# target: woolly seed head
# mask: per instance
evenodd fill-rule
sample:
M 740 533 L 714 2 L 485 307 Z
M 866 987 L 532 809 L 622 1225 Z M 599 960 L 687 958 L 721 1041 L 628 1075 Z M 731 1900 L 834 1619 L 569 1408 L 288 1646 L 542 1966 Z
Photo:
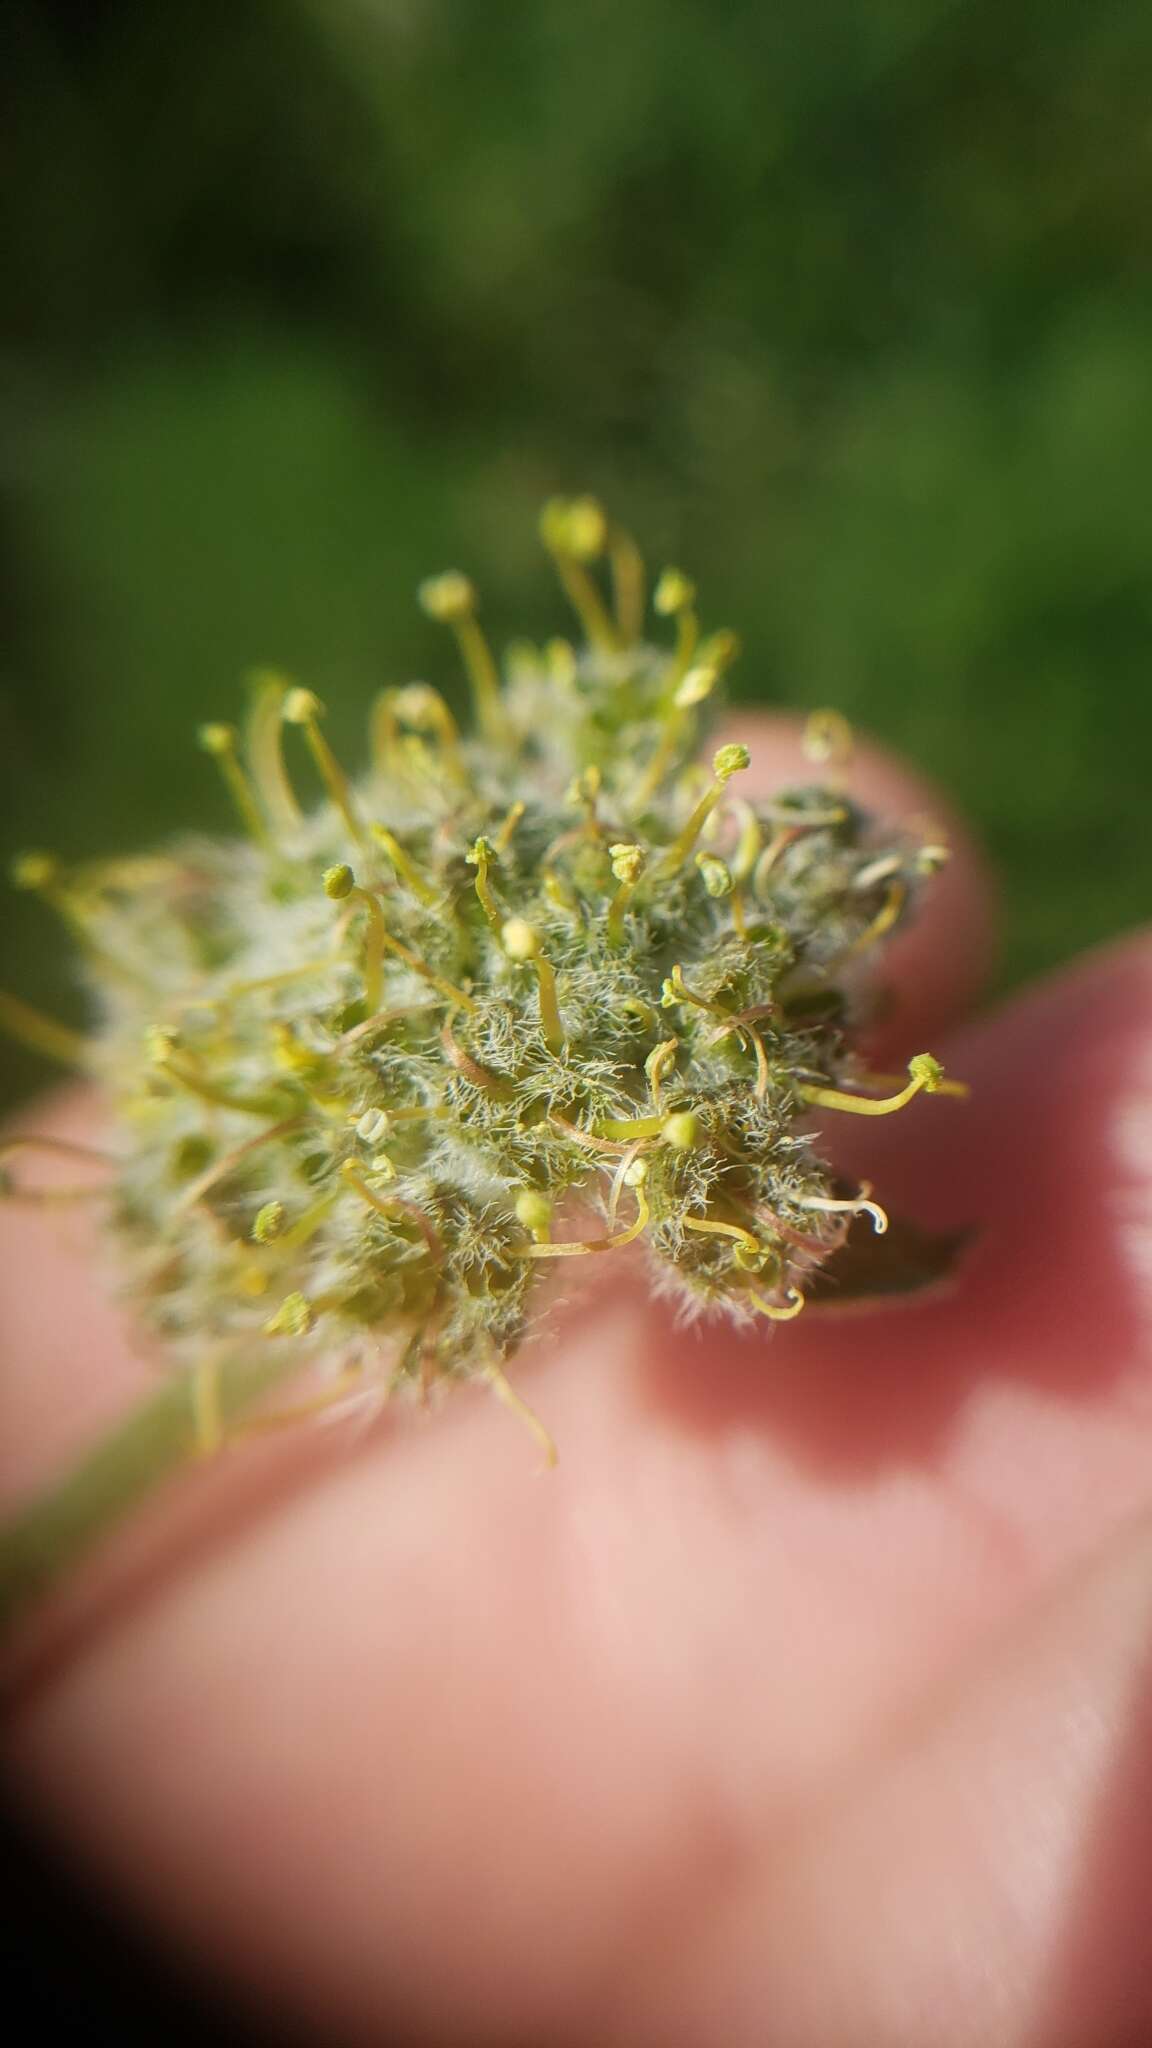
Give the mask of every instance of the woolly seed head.
M 485 636 L 472 580 L 449 570 L 419 586 L 423 611 L 452 627 L 477 712 L 475 735 L 461 735 L 444 695 L 421 681 L 382 692 L 371 714 L 372 764 L 358 777 L 343 769 L 318 727 L 324 708 L 311 690 L 261 671 L 245 728 L 210 721 L 198 735 L 225 780 L 245 838 L 173 848 L 157 861 L 70 873 L 48 853 L 24 854 L 12 880 L 42 896 L 79 938 L 101 1018 L 84 1059 L 102 1073 L 120 1129 L 109 1225 L 131 1290 L 178 1365 L 290 1338 L 293 1371 L 323 1373 L 342 1358 L 366 1394 L 496 1372 L 527 1330 L 541 1264 L 641 1254 L 687 1310 L 787 1321 L 862 1211 L 821 1159 L 811 1113 L 885 1113 L 916 1092 L 959 1093 L 930 1054 L 918 1054 L 897 1097 L 866 1094 L 854 1056 L 855 1027 L 868 1016 L 868 963 L 922 895 L 940 838 L 888 831 L 838 790 L 804 788 L 736 802 L 727 785 L 751 760 L 740 742 L 716 750 L 711 783 L 697 758 L 699 714 L 711 712 L 739 642 L 723 629 L 699 639 L 696 586 L 678 569 L 661 575 L 647 618 L 636 546 L 589 497 L 550 501 L 540 527 L 577 621 L 577 642 L 520 643 L 506 664 Z M 0 1017 L 54 1053 L 69 1035 L 7 998 Z M 827 714 L 810 737 L 838 755 L 845 733 Z M 302 727 L 306 747 L 283 748 L 285 725 Z M 564 1236 L 563 1217 L 600 1215 Z

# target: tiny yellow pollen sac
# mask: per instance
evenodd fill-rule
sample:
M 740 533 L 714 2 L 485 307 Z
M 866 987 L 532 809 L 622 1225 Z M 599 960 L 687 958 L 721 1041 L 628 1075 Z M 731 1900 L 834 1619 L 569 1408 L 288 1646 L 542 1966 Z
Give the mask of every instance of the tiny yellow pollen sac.
M 683 1110 L 671 1113 L 664 1122 L 662 1133 L 663 1141 L 675 1151 L 691 1151 L 701 1143 L 702 1127 L 698 1115 L 693 1110 Z
M 525 962 L 533 960 L 540 954 L 540 936 L 533 926 L 522 918 L 514 918 L 506 921 L 501 928 L 501 938 L 504 951 L 511 960 Z
M 17 856 L 12 863 L 10 873 L 12 885 L 19 892 L 39 893 L 53 888 L 61 879 L 61 867 L 56 857 L 41 851 L 32 851 Z
M 696 598 L 696 587 L 690 578 L 676 568 L 666 568 L 660 575 L 653 593 L 653 608 L 661 617 L 672 617 L 693 605 Z
M 714 899 L 721 899 L 731 894 L 734 886 L 732 874 L 724 860 L 709 853 L 701 852 L 696 855 L 696 865 L 701 875 L 707 894 Z
M 439 622 L 453 624 L 475 612 L 477 602 L 476 588 L 470 578 L 458 571 L 446 571 L 421 582 L 418 591 L 419 603 L 427 616 Z
M 697 664 L 686 672 L 676 690 L 673 701 L 677 709 L 691 708 L 705 701 L 713 692 L 719 679 L 719 670 L 709 665 Z
M 392 1127 L 391 1120 L 386 1111 L 377 1107 L 368 1109 L 360 1115 L 355 1124 L 356 1137 L 367 1145 L 374 1146 L 386 1140 L 391 1134 Z
M 345 862 L 330 867 L 324 872 L 323 879 L 324 892 L 332 901 L 340 901 L 346 899 L 356 887 L 355 873 Z
M 270 1336 L 300 1337 L 310 1333 L 315 1321 L 313 1308 L 301 1292 L 293 1292 L 286 1297 L 278 1309 L 263 1325 L 263 1332 Z
M 751 756 L 748 747 L 741 743 L 729 743 L 719 748 L 713 758 L 713 772 L 719 781 L 726 782 L 736 773 L 746 770 L 750 765 Z
M 517 1219 L 532 1235 L 539 1242 L 545 1242 L 549 1240 L 553 1213 L 553 1205 L 550 1199 L 540 1191 L 525 1188 L 517 1195 L 514 1206 Z
M 286 1213 L 283 1203 L 277 1200 L 271 1200 L 261 1207 L 254 1220 L 251 1233 L 253 1241 L 260 1244 L 270 1243 L 280 1236 L 284 1228 Z
M 629 843 L 617 843 L 609 847 L 609 852 L 613 876 L 622 883 L 635 884 L 643 873 L 645 864 L 645 852 L 641 846 Z

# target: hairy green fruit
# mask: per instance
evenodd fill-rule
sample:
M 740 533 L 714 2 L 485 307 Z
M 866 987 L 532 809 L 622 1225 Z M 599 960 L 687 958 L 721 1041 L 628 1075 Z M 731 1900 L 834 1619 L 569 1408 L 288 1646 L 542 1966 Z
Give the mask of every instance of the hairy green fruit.
M 234 842 L 189 841 L 156 858 L 67 873 L 45 856 L 24 856 L 16 880 L 46 897 L 79 936 L 100 1019 L 84 1057 L 111 1099 L 117 1135 L 108 1213 L 129 1295 L 189 1378 L 202 1446 L 222 1434 L 219 1376 L 233 1357 L 277 1345 L 339 1401 L 374 1404 L 398 1386 L 485 1374 L 508 1393 L 500 1366 L 527 1331 L 541 1265 L 642 1247 L 658 1285 L 689 1311 L 790 1319 L 858 1216 L 880 1233 L 888 1220 L 866 1190 L 846 1191 L 822 1161 L 813 1122 L 821 1110 L 886 1113 L 918 1091 L 948 1087 L 935 1060 L 920 1055 L 895 1094 L 875 1096 L 852 1058 L 877 944 L 909 911 L 942 850 L 875 823 L 834 780 L 759 798 L 741 792 L 750 751 L 730 742 L 700 766 L 701 724 L 737 644 L 728 633 L 700 639 L 694 585 L 676 570 L 659 578 L 654 611 L 675 624 L 671 647 L 648 638 L 640 555 L 591 500 L 549 505 L 542 532 L 583 626 L 583 644 L 515 649 L 501 669 L 480 626 L 472 581 L 452 571 L 421 586 L 423 607 L 455 633 L 472 688 L 478 731 L 463 739 L 446 701 L 425 683 L 382 692 L 371 713 L 372 765 L 350 781 L 325 740 L 319 699 L 272 674 L 256 677 L 246 732 L 211 722 L 199 737 L 225 778 L 246 836 Z M 8 999 L 0 1017 L 52 1053 L 67 1035 Z M 844 731 L 827 715 L 813 722 L 813 754 L 832 760 Z M 301 769 L 318 783 L 318 802 L 301 801 Z M 596 573 L 607 556 L 611 603 Z

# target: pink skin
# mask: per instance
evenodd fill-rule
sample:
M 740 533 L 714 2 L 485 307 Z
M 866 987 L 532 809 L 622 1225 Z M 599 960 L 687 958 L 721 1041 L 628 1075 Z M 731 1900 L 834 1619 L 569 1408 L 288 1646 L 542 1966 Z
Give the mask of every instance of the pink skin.
M 988 923 L 978 864 L 958 845 L 929 917 L 891 949 L 902 990 L 884 1056 L 930 1047 L 973 1084 L 972 1103 L 922 1102 L 884 1124 L 827 1115 L 828 1139 L 890 1206 L 939 1224 L 981 1225 L 953 1289 L 897 1309 L 817 1317 L 753 1338 L 679 1332 L 645 1298 L 637 1265 L 596 1271 L 515 1372 L 562 1447 L 559 1470 L 544 1475 L 531 1442 L 482 1390 L 465 1390 L 430 1417 L 399 1415 L 358 1444 L 321 1432 L 250 1445 L 178 1485 L 122 1536 L 24 1640 L 8 1750 L 32 1801 L 93 1872 L 254 2005 L 306 2017 L 323 2040 L 676 2048 L 1123 2048 L 1152 2037 L 1143 1912 L 1152 1865 L 1152 948 L 1139 940 L 1101 954 L 950 1042 L 939 1036 L 978 978 Z M 39 1215 L 13 1210 L 2 1229 L 5 1491 L 13 1498 L 60 1465 L 147 1377 L 83 1261 Z M 851 787 L 895 811 L 942 809 L 902 768 L 866 750 Z M 749 734 L 762 787 L 791 771 L 791 729 L 764 721 Z M 87 1110 L 71 1100 L 35 1119 L 83 1128 Z

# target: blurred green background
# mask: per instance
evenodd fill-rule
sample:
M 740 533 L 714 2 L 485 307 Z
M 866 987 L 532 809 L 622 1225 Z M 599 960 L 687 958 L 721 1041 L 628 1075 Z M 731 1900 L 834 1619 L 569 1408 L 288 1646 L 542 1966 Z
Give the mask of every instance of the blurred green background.
M 1152 879 L 1146 799 L 1152 736 L 1152 6 L 1141 0 L 317 0 L 90 0 L 80 7 L 7 0 L 0 217 L 4 242 L 0 851 L 45 844 L 69 856 L 117 849 L 226 815 L 192 727 L 237 709 L 242 670 L 269 661 L 297 672 L 329 701 L 333 738 L 351 748 L 370 692 L 383 680 L 452 674 L 449 651 L 412 603 L 419 576 L 452 563 L 478 575 L 495 635 L 556 628 L 561 615 L 534 538 L 538 501 L 551 490 L 594 490 L 635 526 L 655 561 L 676 560 L 700 578 L 707 623 L 738 626 L 747 646 L 734 686 L 747 700 L 836 705 L 934 770 L 976 816 L 1006 882 L 1005 983 L 1148 915 Z M 0 982 L 62 1013 L 78 1009 L 65 949 L 34 904 L 5 899 Z M 3 1053 L 0 1086 L 11 1097 L 40 1077 L 31 1058 Z

